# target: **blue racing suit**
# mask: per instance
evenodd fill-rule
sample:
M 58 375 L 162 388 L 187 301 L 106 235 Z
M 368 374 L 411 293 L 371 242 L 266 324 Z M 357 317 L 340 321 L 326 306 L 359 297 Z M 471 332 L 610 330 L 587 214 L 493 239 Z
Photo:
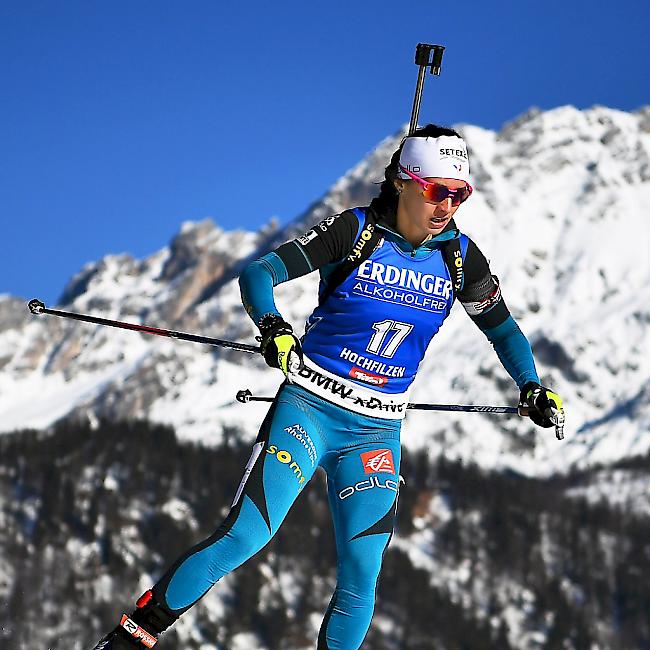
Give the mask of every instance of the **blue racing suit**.
M 394 230 L 394 215 L 386 215 L 379 245 L 311 314 L 303 341 L 306 367 L 282 386 L 263 423 L 228 516 L 215 533 L 180 557 L 153 589 L 156 600 L 175 614 L 181 614 L 203 596 L 218 580 L 260 550 L 275 534 L 289 509 L 319 465 L 325 470 L 337 545 L 337 585 L 319 633 L 318 650 L 358 650 L 364 640 L 373 614 L 376 585 L 384 552 L 392 534 L 399 487 L 400 428 L 408 400 L 408 391 L 429 343 L 449 313 L 456 296 L 494 346 L 504 366 L 519 386 L 538 379 L 529 345 L 504 305 L 497 281 L 474 242 L 457 231 L 453 222 L 439 235 L 415 249 Z M 278 313 L 273 300 L 273 286 L 319 268 L 321 276 L 321 296 L 332 271 L 352 250 L 363 226 L 366 209 L 377 209 L 372 203 L 369 208 L 357 209 L 328 218 L 303 235 L 248 265 L 240 279 L 243 303 L 257 325 L 265 314 Z M 465 282 L 457 297 L 452 290 L 451 278 L 440 253 L 441 242 L 458 236 L 465 265 Z
M 400 445 L 399 441 L 400 421 L 361 416 L 337 407 L 295 385 L 284 384 L 265 419 L 229 515 L 213 535 L 182 556 L 153 589 L 155 598 L 178 615 L 194 604 L 223 576 L 240 565 L 266 545 L 278 529 L 294 501 L 320 465 L 327 473 L 328 492 L 334 524 L 337 553 L 337 586 L 324 620 L 319 637 L 318 648 L 344 650 L 359 649 L 370 624 L 374 606 L 375 591 L 383 554 L 392 533 L 399 483 Z

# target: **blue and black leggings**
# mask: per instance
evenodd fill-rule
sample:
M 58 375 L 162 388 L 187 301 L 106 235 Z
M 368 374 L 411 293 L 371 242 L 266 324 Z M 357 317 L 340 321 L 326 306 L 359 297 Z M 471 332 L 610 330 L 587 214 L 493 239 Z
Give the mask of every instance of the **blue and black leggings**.
M 194 604 L 223 576 L 239 566 L 266 545 L 278 529 L 294 501 L 320 465 L 327 473 L 328 492 L 334 525 L 337 551 L 337 585 L 322 625 L 318 642 L 318 650 L 358 650 L 365 637 L 373 615 L 376 585 L 384 552 L 392 533 L 398 493 L 400 453 L 399 438 L 401 421 L 378 419 L 355 414 L 333 405 L 294 385 L 284 385 L 264 421 L 230 513 L 214 534 L 185 553 L 153 588 L 155 599 L 175 614 L 180 614 Z

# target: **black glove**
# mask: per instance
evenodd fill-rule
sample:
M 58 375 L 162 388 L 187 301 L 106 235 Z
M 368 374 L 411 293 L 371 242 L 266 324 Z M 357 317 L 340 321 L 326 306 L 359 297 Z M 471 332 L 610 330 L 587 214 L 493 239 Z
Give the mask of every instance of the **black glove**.
M 558 427 L 560 414 L 563 422 L 564 418 L 563 402 L 560 396 L 546 388 L 535 382 L 529 382 L 521 389 L 519 407 L 525 407 L 528 411 L 527 416 L 537 425 L 545 428 Z
M 298 369 L 303 366 L 303 356 L 300 342 L 294 334 L 291 325 L 275 314 L 269 314 L 262 317 L 259 328 L 262 336 L 257 339 L 261 341 L 261 351 L 267 364 L 273 368 L 279 368 L 287 377 L 289 372 L 296 369 L 292 366 L 297 357 Z

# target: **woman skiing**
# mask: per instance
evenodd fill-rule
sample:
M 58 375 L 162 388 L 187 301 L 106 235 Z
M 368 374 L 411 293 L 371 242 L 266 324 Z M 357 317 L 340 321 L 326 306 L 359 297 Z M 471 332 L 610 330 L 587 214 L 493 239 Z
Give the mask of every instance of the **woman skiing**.
M 528 407 L 531 419 L 541 427 L 551 427 L 563 404 L 559 396 L 540 385 L 529 343 L 509 313 L 497 282 L 477 245 L 457 229 L 452 217 L 472 192 L 466 144 L 456 131 L 430 124 L 404 139 L 387 167 L 379 195 L 367 207 L 351 209 L 323 221 L 303 235 L 248 265 L 239 279 L 245 309 L 260 329 L 262 350 L 267 364 L 282 370 L 286 377 L 264 421 L 229 514 L 213 535 L 187 551 L 137 603 L 135 611 L 98 643 L 94 650 L 124 650 L 155 645 L 158 635 L 210 590 L 217 581 L 264 547 L 275 534 L 292 504 L 320 465 L 326 473 L 337 548 L 337 585 L 320 630 L 317 649 L 355 650 L 361 647 L 373 615 L 376 585 L 384 552 L 391 537 L 399 487 L 400 431 L 411 385 L 428 345 L 446 318 L 456 297 L 493 345 L 502 364 L 520 389 L 520 403 Z M 307 321 L 305 337 L 300 342 L 275 306 L 272 287 L 316 270 L 320 271 L 319 304 Z

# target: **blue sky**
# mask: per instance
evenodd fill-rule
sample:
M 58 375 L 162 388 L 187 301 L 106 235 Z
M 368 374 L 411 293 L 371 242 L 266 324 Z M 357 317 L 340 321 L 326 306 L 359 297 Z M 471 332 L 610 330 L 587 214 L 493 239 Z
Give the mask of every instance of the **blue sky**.
M 1 1 L 0 6 L 0 223 L 1 227 L 0 292 L 55 303 L 68 279 L 86 263 L 109 253 L 128 252 L 140 258 L 165 246 L 183 221 L 211 217 L 225 228 L 255 229 L 276 215 L 283 223 L 295 217 L 385 137 L 409 120 L 417 70 L 412 58 L 418 41 L 446 45 L 442 77 L 427 79 L 419 122 L 470 123 L 496 129 L 533 105 L 545 109 L 569 103 L 582 108 L 600 104 L 630 111 L 650 103 L 650 57 L 647 50 L 648 0 L 619 0 L 614 7 L 591 0 L 530 2 L 515 0 L 478 1 L 342 2 L 143 2 Z

